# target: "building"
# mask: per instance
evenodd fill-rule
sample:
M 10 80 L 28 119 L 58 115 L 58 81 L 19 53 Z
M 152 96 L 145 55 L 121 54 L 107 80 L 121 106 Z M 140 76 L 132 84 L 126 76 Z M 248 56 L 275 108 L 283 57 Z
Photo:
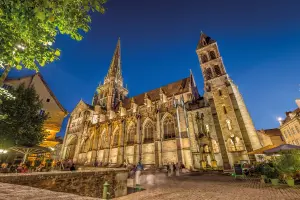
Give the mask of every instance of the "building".
M 275 128 L 273 129 L 257 130 L 257 133 L 262 147 L 265 147 L 270 145 L 274 146 L 278 146 L 282 144 L 285 144 L 284 138 L 280 130 L 281 129 Z
M 40 146 L 48 147 L 52 147 L 56 146 L 59 142 L 55 138 L 57 133 L 60 131 L 63 120 L 67 115 L 67 111 L 63 107 L 52 92 L 40 73 L 37 73 L 32 75 L 19 78 L 7 78 L 4 82 L 3 87 L 7 89 L 13 87 L 17 87 L 22 84 L 26 87 L 33 86 L 42 101 L 43 105 L 43 110 L 40 111 L 48 113 L 49 117 L 45 122 L 44 127 L 48 134 L 43 142 Z
M 285 142 L 288 144 L 300 145 L 300 108 L 298 108 L 293 111 L 286 112 L 286 118 L 280 121 L 280 129 L 283 135 Z M 300 102 L 298 101 L 296 100 L 296 103 Z
M 128 90 L 124 86 L 121 68 L 121 52 L 120 39 L 118 42 L 107 74 L 104 79 L 104 83 L 98 86 L 94 95 L 91 105 L 81 100 L 72 112 L 67 126 L 62 149 L 62 158 L 70 159 L 79 164 L 87 164 L 91 165 L 96 161 L 108 165 L 121 166 L 124 162 L 135 164 L 139 161 L 148 166 L 159 167 L 171 162 L 182 162 L 186 167 L 196 169 L 210 167 L 215 167 L 231 168 L 235 162 L 255 160 L 254 156 L 248 156 L 247 152 L 260 148 L 261 146 L 252 121 L 238 88 L 229 77 L 225 69 L 222 58 L 218 49 L 217 42 L 202 32 L 196 49 L 204 79 L 205 86 L 203 97 L 199 93 L 192 74 L 180 80 L 133 97 L 128 97 Z

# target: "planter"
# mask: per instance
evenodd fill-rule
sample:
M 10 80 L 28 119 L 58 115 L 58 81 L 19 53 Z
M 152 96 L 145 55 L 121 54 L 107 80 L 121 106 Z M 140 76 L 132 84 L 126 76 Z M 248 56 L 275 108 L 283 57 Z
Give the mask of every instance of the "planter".
M 286 180 L 285 180 L 288 186 L 292 186 L 290 187 L 294 186 L 294 179 L 288 179 Z
M 272 186 L 273 185 L 278 185 L 279 181 L 279 179 L 271 179 Z

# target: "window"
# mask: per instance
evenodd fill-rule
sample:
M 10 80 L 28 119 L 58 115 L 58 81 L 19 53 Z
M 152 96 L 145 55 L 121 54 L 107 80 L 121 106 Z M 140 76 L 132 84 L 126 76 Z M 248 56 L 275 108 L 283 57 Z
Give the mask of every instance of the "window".
M 11 90 L 12 88 L 12 86 L 7 84 L 3 84 L 3 88 L 7 90 Z
M 220 67 L 217 65 L 215 65 L 214 68 L 215 73 L 217 76 L 221 76 L 222 74 Z
M 205 76 L 206 80 L 210 80 L 213 76 L 212 71 L 210 68 L 207 68 L 205 71 Z
M 45 110 L 43 110 L 41 109 L 39 114 L 41 115 L 45 115 Z
M 164 130 L 164 139 L 171 139 L 176 137 L 175 130 L 175 124 L 173 118 L 169 116 L 170 117 L 167 117 L 164 121 L 164 126 L 163 124 Z
M 51 99 L 47 98 L 46 102 L 50 102 L 50 100 Z
M 206 133 L 209 133 L 210 131 L 209 125 L 207 124 L 205 125 Z
M 127 137 L 127 145 L 132 144 L 134 144 L 136 132 L 136 127 L 133 125 L 132 124 L 128 130 Z
M 202 63 L 206 63 L 208 61 L 208 57 L 206 55 L 202 55 L 201 58 Z
M 292 134 L 295 134 L 294 128 L 292 126 L 291 130 Z
M 227 118 L 226 122 L 228 129 L 228 130 L 232 130 L 231 121 L 228 119 Z
M 211 59 L 216 59 L 216 56 L 214 51 L 210 51 L 209 54 Z
M 117 147 L 118 146 L 119 138 L 119 129 L 117 129 L 114 134 L 113 141 L 113 147 Z
M 154 127 L 152 123 L 149 120 L 144 127 L 144 143 L 149 143 L 153 142 Z
M 222 90 L 220 89 L 218 90 L 219 96 L 222 96 Z
M 223 110 L 224 114 L 227 114 L 227 110 L 224 104 L 223 106 Z
M 295 126 L 297 133 L 300 133 L 300 131 L 298 125 Z
M 287 132 L 290 137 L 291 135 L 291 133 L 289 129 L 287 129 Z

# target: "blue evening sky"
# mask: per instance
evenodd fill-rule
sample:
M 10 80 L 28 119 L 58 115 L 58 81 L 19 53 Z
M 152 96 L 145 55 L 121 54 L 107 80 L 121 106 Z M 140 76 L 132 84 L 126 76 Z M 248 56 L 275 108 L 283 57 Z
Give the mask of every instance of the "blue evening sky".
M 300 1 L 294 0 L 250 0 L 222 0 L 214 1 L 192 0 L 187 1 L 175 0 L 110 0 L 107 4 L 107 12 L 103 15 L 95 12 L 92 16 L 91 30 L 81 42 L 76 42 L 65 36 L 59 36 L 55 45 L 62 50 L 61 59 L 47 66 L 40 71 L 58 99 L 70 113 L 81 98 L 90 104 L 96 87 L 103 79 L 108 69 L 118 37 L 121 37 L 122 65 L 124 81 L 128 86 L 130 96 L 136 95 L 183 78 L 189 75 L 189 68 L 193 71 L 200 93 L 203 94 L 203 80 L 197 56 L 195 51 L 201 30 L 217 41 L 227 71 L 230 76 L 239 87 L 257 129 L 278 127 L 277 116 L 284 116 L 285 111 L 296 109 L 295 99 L 300 97 L 299 87 L 300 61 Z M 33 72 L 24 70 L 19 72 L 15 71 L 11 72 L 9 76 L 19 76 Z M 59 136 L 64 134 L 67 118 L 66 118 Z

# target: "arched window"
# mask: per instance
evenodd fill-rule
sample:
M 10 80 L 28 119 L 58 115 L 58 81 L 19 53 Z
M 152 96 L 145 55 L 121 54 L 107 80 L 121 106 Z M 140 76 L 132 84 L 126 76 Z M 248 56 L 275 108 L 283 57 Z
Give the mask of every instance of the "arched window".
M 209 54 L 211 59 L 216 59 L 216 55 L 214 51 L 210 51 Z
M 163 128 L 164 126 L 164 139 L 171 139 L 176 137 L 175 130 L 175 124 L 173 118 L 169 116 L 170 117 L 167 117 L 164 121 Z
M 84 153 L 88 152 L 90 148 L 90 144 L 91 142 L 90 138 L 87 138 L 84 142 L 81 149 L 81 152 Z
M 227 110 L 224 104 L 223 106 L 223 110 L 224 114 L 227 114 Z
M 201 56 L 201 59 L 202 63 L 206 63 L 208 60 L 208 58 L 205 54 Z
M 232 130 L 231 121 L 228 119 L 227 118 L 226 122 L 228 129 L 228 130 Z
M 218 90 L 219 96 L 222 96 L 222 90 L 220 89 Z
M 222 74 L 222 73 L 219 66 L 217 65 L 215 65 L 214 68 L 215 73 L 217 76 L 221 76 Z
M 144 142 L 142 143 L 149 143 L 153 142 L 154 128 L 153 124 L 149 121 L 145 124 L 144 129 Z
M 215 140 L 212 140 L 212 145 L 214 154 L 215 153 L 219 153 L 220 151 L 219 146 Z
M 133 125 L 131 125 L 128 130 L 127 135 L 127 145 L 134 144 L 136 132 L 136 127 Z
M 210 80 L 213 76 L 211 68 L 207 68 L 205 71 L 205 74 L 206 80 Z
M 118 145 L 119 139 L 119 129 L 117 129 L 114 133 L 113 142 L 112 146 L 115 147 L 119 146 Z

